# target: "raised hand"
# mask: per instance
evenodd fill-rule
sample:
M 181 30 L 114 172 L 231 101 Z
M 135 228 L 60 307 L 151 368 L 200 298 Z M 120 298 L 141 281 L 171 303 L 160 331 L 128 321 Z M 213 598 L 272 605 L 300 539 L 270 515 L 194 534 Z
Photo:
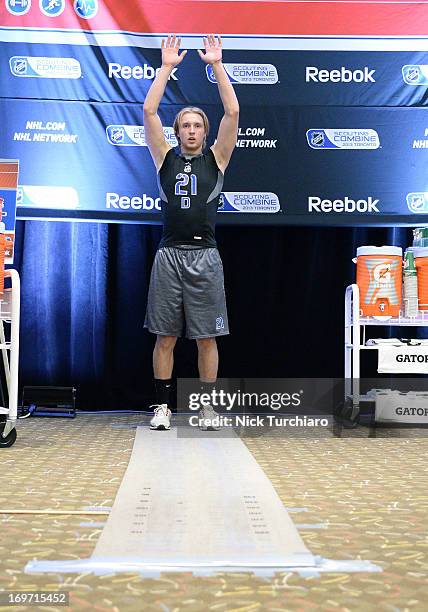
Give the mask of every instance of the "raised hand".
M 204 40 L 205 53 L 199 50 L 198 51 L 200 57 L 205 63 L 209 64 L 213 64 L 222 60 L 222 43 L 220 35 L 216 40 L 215 35 L 211 34 L 204 37 L 203 42 Z
M 165 66 L 175 66 L 179 64 L 183 59 L 187 52 L 185 49 L 179 56 L 179 50 L 181 43 L 181 37 L 177 37 L 175 34 L 168 36 L 167 40 L 162 39 L 162 64 Z

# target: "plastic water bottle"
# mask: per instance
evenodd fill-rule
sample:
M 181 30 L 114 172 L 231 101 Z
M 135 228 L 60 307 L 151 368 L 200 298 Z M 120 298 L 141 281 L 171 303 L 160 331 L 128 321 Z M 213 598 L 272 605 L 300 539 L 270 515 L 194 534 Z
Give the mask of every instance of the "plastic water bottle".
M 405 251 L 404 268 L 404 314 L 406 318 L 415 318 L 418 314 L 418 288 L 417 273 L 414 260 L 414 255 L 412 251 Z

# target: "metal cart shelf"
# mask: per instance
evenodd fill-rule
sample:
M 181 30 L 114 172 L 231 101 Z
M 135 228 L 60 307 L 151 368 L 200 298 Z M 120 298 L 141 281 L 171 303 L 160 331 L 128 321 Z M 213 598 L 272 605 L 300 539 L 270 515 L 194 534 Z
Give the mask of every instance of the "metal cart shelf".
M 17 419 L 18 395 L 18 378 L 19 344 L 20 298 L 20 280 L 18 271 L 11 269 L 5 271 L 5 279 L 11 279 L 11 287 L 4 289 L 3 295 L 0 295 L 0 345 L 8 394 L 8 407 L 0 407 L 0 448 L 12 446 L 16 440 L 16 431 L 15 427 Z M 10 326 L 9 340 L 6 339 L 5 324 Z
M 361 317 L 360 312 L 360 292 L 357 284 L 352 284 L 346 288 L 345 297 L 345 348 L 344 353 L 345 375 L 345 400 L 352 400 L 352 411 L 351 420 L 358 415 L 360 401 L 365 398 L 360 393 L 360 359 L 362 350 L 378 350 L 378 346 L 366 346 L 366 326 L 383 326 L 428 327 L 428 311 L 419 311 L 417 317 L 407 318 L 403 316 L 382 319 L 371 317 Z

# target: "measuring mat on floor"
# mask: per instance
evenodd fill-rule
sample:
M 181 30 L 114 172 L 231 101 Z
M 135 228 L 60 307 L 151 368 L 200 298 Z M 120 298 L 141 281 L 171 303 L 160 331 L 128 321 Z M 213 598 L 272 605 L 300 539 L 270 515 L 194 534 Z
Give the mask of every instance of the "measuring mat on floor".
M 310 567 L 315 565 L 315 559 L 305 546 L 287 512 L 269 480 L 243 442 L 237 437 L 228 438 L 208 437 L 193 438 L 177 437 L 177 430 L 155 431 L 138 427 L 131 458 L 112 510 L 91 558 L 91 562 L 103 561 L 136 562 L 153 567 L 183 568 L 196 567 L 247 568 L 278 567 Z

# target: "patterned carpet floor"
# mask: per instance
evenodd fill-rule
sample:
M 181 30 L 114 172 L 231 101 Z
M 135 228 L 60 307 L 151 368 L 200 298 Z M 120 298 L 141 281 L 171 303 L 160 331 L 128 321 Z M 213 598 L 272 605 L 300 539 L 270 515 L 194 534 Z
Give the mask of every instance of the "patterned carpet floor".
M 428 607 L 428 439 L 426 430 L 376 430 L 376 437 L 370 437 L 366 427 L 344 432 L 344 437 L 332 437 L 330 433 L 288 437 L 283 435 L 257 436 L 249 430 L 242 438 L 273 484 L 286 507 L 301 510 L 291 514 L 295 523 L 308 526 L 300 532 L 311 553 L 330 559 L 367 559 L 382 567 L 383 573 L 323 574 L 319 577 L 303 577 L 290 572 L 276 573 L 273 578 L 259 578 L 250 573 L 220 573 L 208 578 L 196 577 L 189 573 L 167 573 L 156 579 L 143 578 L 137 574 L 95 576 L 91 574 L 25 574 L 24 569 L 29 560 L 67 560 L 90 557 L 107 517 L 66 514 L 54 515 L 25 515 L 11 512 L 20 509 L 80 511 L 89 507 L 111 507 L 131 454 L 136 425 L 146 421 L 148 416 L 115 415 L 78 415 L 77 419 L 33 418 L 18 422 L 18 441 L 12 448 L 0 449 L 1 472 L 0 481 L 0 591 L 69 591 L 70 607 L 37 607 L 44 610 L 197 612 L 310 611 L 380 611 L 391 612 L 426 611 Z M 0 607 L 1 610 L 32 610 L 36 607 L 15 605 Z

